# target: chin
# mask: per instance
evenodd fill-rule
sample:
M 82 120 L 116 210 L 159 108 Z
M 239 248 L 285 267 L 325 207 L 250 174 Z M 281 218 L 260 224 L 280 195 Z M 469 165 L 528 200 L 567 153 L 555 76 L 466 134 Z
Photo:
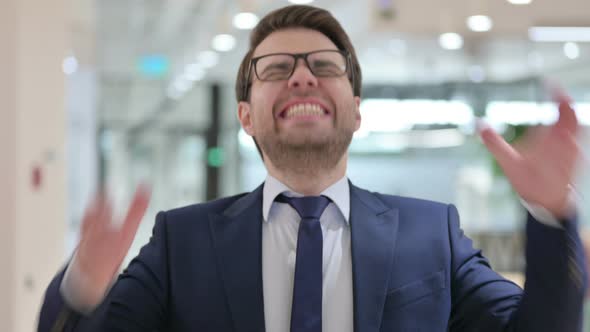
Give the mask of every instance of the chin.
M 332 141 L 329 136 L 325 135 L 304 135 L 306 136 L 290 137 L 286 137 L 280 141 L 282 141 L 284 145 L 295 147 L 316 146 L 324 145 L 328 144 Z

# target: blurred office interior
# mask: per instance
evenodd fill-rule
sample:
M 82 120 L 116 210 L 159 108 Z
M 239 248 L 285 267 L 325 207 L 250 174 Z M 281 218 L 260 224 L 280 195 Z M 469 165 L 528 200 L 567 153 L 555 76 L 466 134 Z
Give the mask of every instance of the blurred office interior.
M 371 190 L 457 204 L 465 232 L 481 247 L 495 269 L 522 284 L 524 208 L 476 134 L 476 121 L 482 119 L 515 143 L 531 128 L 553 123 L 558 113 L 546 88 L 548 80 L 563 87 L 572 96 L 582 130 L 579 139 L 583 152 L 575 188 L 581 224 L 590 225 L 590 3 L 583 0 L 456 0 L 446 1 L 424 0 L 297 0 L 183 0 L 169 1 L 147 0 L 60 0 L 42 4 L 29 0 L 5 0 L 0 14 L 1 60 L 7 71 L 0 79 L 1 143 L 3 155 L 0 170 L 3 188 L 0 205 L 6 212 L 0 244 L 4 272 L 0 276 L 0 331 L 32 331 L 44 288 L 75 248 L 83 210 L 99 187 L 109 192 L 118 211 L 123 214 L 131 194 L 141 182 L 152 186 L 152 202 L 126 261 L 149 239 L 156 212 L 254 189 L 265 179 L 265 170 L 251 138 L 241 131 L 236 115 L 234 84 L 239 63 L 246 51 L 250 29 L 269 11 L 293 3 L 307 3 L 328 9 L 338 18 L 354 43 L 363 70 L 362 125 L 351 144 L 348 176 L 354 184 Z

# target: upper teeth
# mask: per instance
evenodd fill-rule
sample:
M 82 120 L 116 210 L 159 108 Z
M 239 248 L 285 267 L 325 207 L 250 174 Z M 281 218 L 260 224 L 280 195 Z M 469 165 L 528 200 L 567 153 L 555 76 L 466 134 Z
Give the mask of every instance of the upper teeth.
M 324 114 L 324 113 L 322 109 L 319 105 L 306 103 L 307 104 L 297 104 L 292 106 L 287 109 L 286 113 L 286 117 L 298 116 L 305 115 L 315 115 L 319 116 Z

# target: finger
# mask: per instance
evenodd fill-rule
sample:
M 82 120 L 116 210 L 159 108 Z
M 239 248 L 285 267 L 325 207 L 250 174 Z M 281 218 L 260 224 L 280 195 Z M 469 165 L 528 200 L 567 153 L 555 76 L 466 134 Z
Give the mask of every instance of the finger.
M 520 154 L 498 134 L 490 127 L 485 124 L 480 125 L 479 133 L 481 138 L 486 147 L 494 157 L 506 173 L 510 172 L 515 164 L 517 163 L 520 158 Z
M 575 112 L 570 103 L 561 100 L 558 107 L 559 111 L 559 118 L 556 124 L 556 128 L 570 133 L 574 135 L 577 134 L 579 127 L 577 117 Z
M 112 205 L 109 199 L 104 194 L 101 205 L 95 220 L 93 222 L 95 225 L 91 231 L 98 232 L 103 232 L 108 230 L 110 225 L 112 221 Z
M 572 106 L 572 100 L 566 92 L 562 89 L 558 87 L 553 87 L 552 95 L 555 102 L 557 103 L 559 112 L 559 117 L 557 122 L 555 126 L 556 129 L 564 130 L 570 132 L 576 133 L 578 128 L 578 122 L 576 114 Z
M 78 248 L 78 250 L 80 257 L 84 257 L 96 250 L 94 248 L 102 242 L 109 239 L 105 235 L 106 228 L 105 225 L 109 223 L 112 217 L 112 210 L 111 205 L 104 191 L 100 191 L 93 200 L 82 225 L 82 232 Z
M 572 101 L 568 94 L 567 94 L 562 86 L 557 81 L 553 80 L 545 80 L 545 88 L 551 96 L 553 100 L 558 101 L 564 100 L 568 102 L 569 104 Z
M 93 228 L 100 216 L 101 211 L 106 200 L 106 194 L 101 190 L 92 198 L 90 203 L 84 213 L 81 226 L 81 234 L 82 238 Z
M 124 237 L 129 238 L 129 237 L 133 238 L 149 204 L 150 197 L 151 195 L 151 191 L 148 186 L 144 185 L 140 185 L 136 191 L 133 198 L 124 221 L 122 228 L 122 233 Z

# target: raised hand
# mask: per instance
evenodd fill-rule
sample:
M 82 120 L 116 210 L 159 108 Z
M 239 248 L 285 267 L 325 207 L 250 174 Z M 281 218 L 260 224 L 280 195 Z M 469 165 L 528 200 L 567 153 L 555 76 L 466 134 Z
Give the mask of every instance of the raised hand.
M 554 125 L 538 130 L 527 136 L 516 147 L 512 147 L 499 135 L 487 126 L 480 130 L 480 134 L 484 143 L 500 165 L 515 191 L 527 202 L 541 205 L 559 219 L 566 217 L 572 212 L 569 200 L 571 185 L 575 175 L 576 162 L 580 154 L 580 149 L 576 141 L 576 136 L 579 130 L 578 122 L 574 111 L 571 106 L 569 97 L 560 91 L 553 93 L 559 109 L 559 119 Z
M 86 211 L 82 224 L 80 243 L 77 249 L 75 258 L 76 270 L 84 276 L 84 289 L 77 291 L 82 292 L 86 302 L 94 305 L 102 300 L 130 247 L 149 203 L 150 191 L 144 186 L 139 186 L 135 193 L 125 218 L 121 223 L 113 222 L 112 207 L 104 193 L 98 195 Z

